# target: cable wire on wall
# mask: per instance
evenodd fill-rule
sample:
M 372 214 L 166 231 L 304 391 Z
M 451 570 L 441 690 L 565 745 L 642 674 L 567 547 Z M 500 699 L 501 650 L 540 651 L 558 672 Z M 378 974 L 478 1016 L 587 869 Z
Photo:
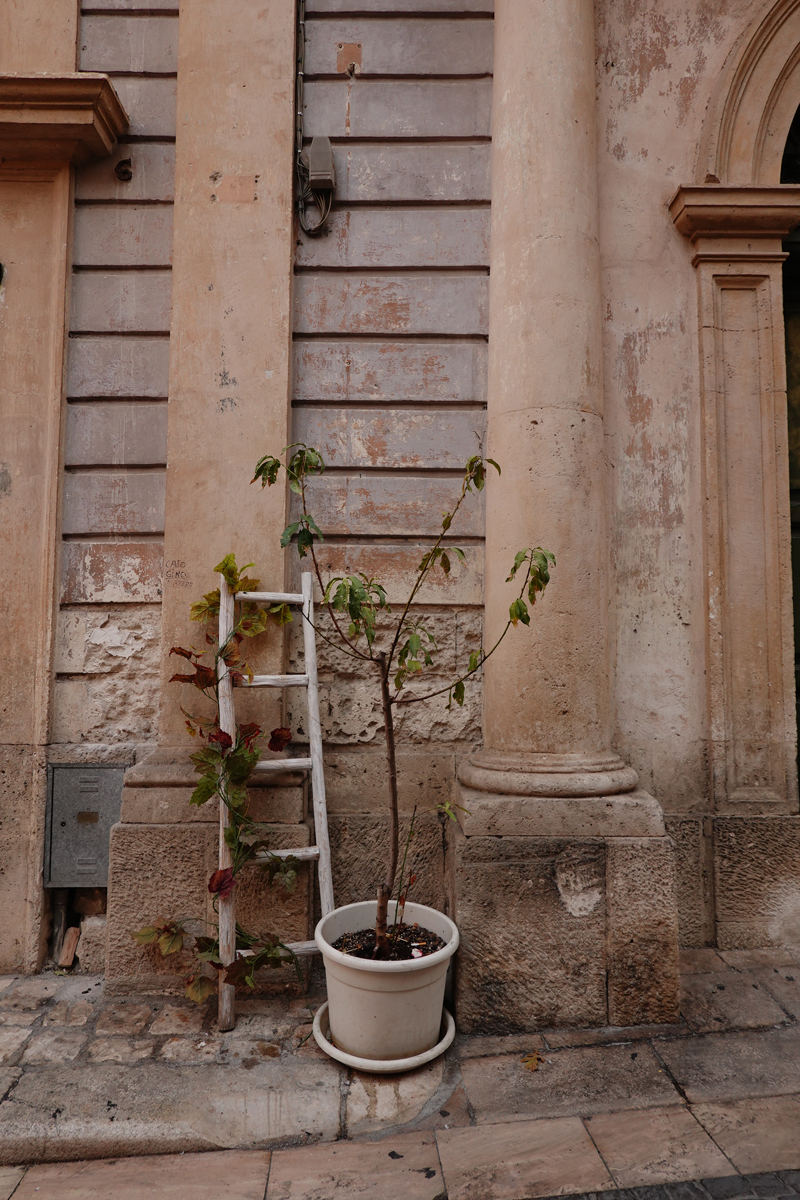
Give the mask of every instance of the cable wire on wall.
M 298 0 L 298 19 L 296 68 L 295 167 L 297 182 L 297 209 L 301 227 L 308 236 L 315 236 L 321 233 L 330 214 L 333 198 L 333 188 L 314 189 L 310 186 L 308 158 L 304 150 L 304 101 L 305 35 L 305 0 Z M 310 221 L 306 211 L 310 205 L 316 208 L 320 218 L 315 222 Z

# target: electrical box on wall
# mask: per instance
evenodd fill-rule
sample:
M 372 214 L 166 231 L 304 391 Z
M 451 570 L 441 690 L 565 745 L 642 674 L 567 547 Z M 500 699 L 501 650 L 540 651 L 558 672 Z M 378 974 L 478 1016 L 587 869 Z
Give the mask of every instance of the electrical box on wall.
M 48 796 L 43 881 L 45 887 L 58 888 L 106 887 L 108 878 L 110 829 L 119 819 L 125 766 L 91 764 L 51 764 L 48 768 Z

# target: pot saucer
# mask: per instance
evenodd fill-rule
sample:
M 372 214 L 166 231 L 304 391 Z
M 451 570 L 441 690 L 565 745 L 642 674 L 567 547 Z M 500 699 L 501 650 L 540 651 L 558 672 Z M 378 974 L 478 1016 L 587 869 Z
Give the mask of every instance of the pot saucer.
M 329 1040 L 328 1005 L 327 1000 L 317 1011 L 313 1024 L 313 1035 L 320 1048 L 331 1057 L 344 1064 L 361 1071 L 385 1074 L 404 1072 L 421 1066 L 431 1061 L 443 1053 L 452 1044 L 455 1034 L 455 1022 L 447 1007 L 443 1009 L 444 1034 L 438 1043 L 428 1050 L 415 1056 L 389 1060 L 378 1060 L 362 1058 L 345 1052 L 337 1047 Z

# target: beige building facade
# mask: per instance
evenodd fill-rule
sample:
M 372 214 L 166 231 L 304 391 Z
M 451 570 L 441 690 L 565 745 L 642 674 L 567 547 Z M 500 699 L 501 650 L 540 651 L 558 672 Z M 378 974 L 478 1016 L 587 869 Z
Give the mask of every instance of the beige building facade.
M 249 486 L 257 457 L 299 440 L 319 447 L 329 468 L 310 490 L 323 570 L 377 573 L 399 601 L 472 453 L 489 453 L 503 468 L 452 531 L 466 562 L 425 587 L 418 599 L 440 647 L 434 678 L 444 684 L 502 629 L 511 596 L 505 579 L 516 548 L 543 544 L 558 562 L 530 630 L 514 629 L 456 711 L 414 704 L 398 716 L 401 809 L 423 811 L 414 845 L 420 899 L 452 914 L 463 936 L 453 983 L 460 1027 L 496 1033 L 558 1024 L 623 1025 L 676 1019 L 678 946 L 755 947 L 800 942 L 800 874 L 791 517 L 800 477 L 800 0 L 494 0 L 258 0 L 104 0 L 10 1 L 0 16 L 0 329 L 0 541 L 5 589 L 0 696 L 0 894 L 6 914 L 0 939 L 0 970 L 36 972 L 51 952 L 53 897 L 44 860 L 58 834 L 51 794 L 59 769 L 125 768 L 120 805 L 111 833 L 104 954 L 109 989 L 179 988 L 187 964 L 137 949 L 130 932 L 162 915 L 213 919 L 206 879 L 216 865 L 218 812 L 188 804 L 195 776 L 168 648 L 197 640 L 188 605 L 216 585 L 212 566 L 231 549 L 271 588 L 298 587 L 299 558 L 278 544 L 292 508 L 288 493 Z M 319 648 L 335 902 L 373 896 L 388 838 L 380 697 Z M 294 196 L 298 113 L 304 138 L 330 137 L 337 174 L 333 210 L 320 237 L 299 229 Z M 310 874 L 284 904 L 256 874 L 239 888 L 239 919 L 299 940 L 312 936 L 317 898 Z M 273 824 L 276 849 L 310 840 L 308 783 L 289 773 L 252 789 L 252 810 Z M 256 694 L 239 711 L 304 741 L 302 709 Z M 255 664 L 270 671 L 298 669 L 298 629 L 268 632 Z M 458 828 L 431 810 L 445 797 L 464 807 Z

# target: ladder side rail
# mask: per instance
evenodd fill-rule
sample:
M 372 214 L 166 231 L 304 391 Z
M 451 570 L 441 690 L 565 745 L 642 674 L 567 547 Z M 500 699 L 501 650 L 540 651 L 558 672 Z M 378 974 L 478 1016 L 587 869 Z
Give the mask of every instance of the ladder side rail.
M 218 899 L 219 931 L 219 947 L 220 959 L 224 965 L 230 965 L 236 959 L 236 929 L 234 892 L 229 897 Z M 217 666 L 220 728 L 236 740 L 236 727 L 232 681 L 227 667 L 220 657 Z M 234 595 L 229 588 L 224 576 L 220 575 L 219 647 L 223 647 L 234 629 Z M 234 998 L 235 987 L 220 981 L 218 1001 L 218 1026 L 221 1031 L 233 1030 L 235 1024 Z M 231 852 L 225 840 L 225 830 L 230 824 L 230 814 L 227 806 L 220 798 L 219 861 L 219 867 L 223 869 L 232 866 Z
M 305 571 L 302 575 L 302 590 L 304 601 L 302 613 L 305 666 L 308 679 L 307 696 L 312 787 L 316 845 L 319 849 L 318 872 L 321 911 L 324 916 L 333 910 L 334 904 L 323 764 L 322 739 L 319 707 L 316 638 L 314 623 L 313 577 Z

